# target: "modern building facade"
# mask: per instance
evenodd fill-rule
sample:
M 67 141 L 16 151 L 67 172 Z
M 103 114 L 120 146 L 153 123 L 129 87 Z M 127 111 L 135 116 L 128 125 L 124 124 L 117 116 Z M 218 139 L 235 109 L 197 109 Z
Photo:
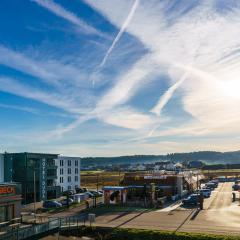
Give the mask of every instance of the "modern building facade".
M 0 183 L 4 182 L 4 155 L 2 154 L 0 154 Z
M 36 196 L 36 201 L 43 201 L 47 199 L 53 199 L 59 197 L 61 189 L 56 183 L 57 177 L 57 167 L 54 160 L 59 155 L 55 154 L 31 153 L 23 152 L 25 153 L 4 153 L 4 180 L 7 182 L 16 182 L 21 183 L 22 187 L 22 192 L 23 204 L 33 203 Z M 35 182 L 35 188 L 33 187 Z
M 80 165 L 81 161 L 79 157 L 75 157 L 57 156 L 59 157 L 55 159 L 55 162 L 58 168 L 57 169 L 57 185 L 61 187 L 61 191 L 74 190 L 80 187 Z
M 0 183 L 0 223 L 9 221 L 12 219 L 20 217 L 21 205 L 21 199 L 22 201 L 21 194 L 21 186 L 20 184 L 12 183 Z

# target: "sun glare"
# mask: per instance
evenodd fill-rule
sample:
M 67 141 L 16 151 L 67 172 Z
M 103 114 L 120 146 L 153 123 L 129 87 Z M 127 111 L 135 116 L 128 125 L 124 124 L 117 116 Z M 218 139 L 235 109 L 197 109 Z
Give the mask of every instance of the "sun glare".
M 240 81 L 239 79 L 235 79 L 230 81 L 221 82 L 219 86 L 221 91 L 226 97 L 237 98 L 239 99 L 240 97 Z

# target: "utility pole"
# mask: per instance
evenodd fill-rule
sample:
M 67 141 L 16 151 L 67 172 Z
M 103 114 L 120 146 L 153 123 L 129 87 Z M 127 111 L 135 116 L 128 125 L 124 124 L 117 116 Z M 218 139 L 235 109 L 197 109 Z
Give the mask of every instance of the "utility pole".
M 120 187 L 121 177 L 121 170 L 119 166 L 119 184 L 118 184 Z
M 33 173 L 34 187 L 34 212 L 35 224 L 36 222 L 36 174 L 35 169 L 33 169 Z
M 99 183 L 99 174 L 97 172 L 97 191 L 98 193 Z

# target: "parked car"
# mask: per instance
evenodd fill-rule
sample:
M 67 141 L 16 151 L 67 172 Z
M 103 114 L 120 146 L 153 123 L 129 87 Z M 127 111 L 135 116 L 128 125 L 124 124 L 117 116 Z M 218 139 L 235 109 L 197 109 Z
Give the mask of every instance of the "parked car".
M 240 190 L 240 185 L 238 184 L 234 184 L 232 187 L 233 190 L 236 191 Z
M 103 194 L 97 191 L 91 190 L 88 191 L 93 194 L 95 197 L 99 197 L 103 195 Z
M 218 186 L 218 181 L 212 180 L 208 183 L 210 183 L 214 184 L 215 188 L 219 187 Z
M 196 189 L 195 194 L 202 194 L 204 198 L 209 198 L 211 195 L 211 190 L 209 189 L 199 189 L 201 190 L 197 190 Z
M 44 201 L 43 204 L 43 208 L 57 208 L 62 207 L 62 204 L 56 201 L 52 201 L 48 200 L 46 201 Z
M 85 188 L 77 188 L 75 189 L 77 194 L 86 192 L 88 190 Z
M 216 186 L 214 183 L 207 182 L 209 183 L 206 183 L 204 188 L 208 189 L 213 190 L 217 187 Z
M 71 196 L 74 195 L 74 191 L 72 190 L 66 190 L 68 191 L 64 191 L 62 194 L 63 196 L 67 196 L 67 195 Z
M 89 198 L 94 198 L 95 195 L 89 191 L 86 191 L 88 192 L 84 192 L 87 194 Z
M 64 199 L 59 202 L 63 205 L 61 206 L 67 206 L 67 204 L 68 206 L 67 199 Z M 69 205 L 73 203 L 74 202 L 72 198 L 68 198 L 70 199 L 68 201 L 69 201 Z
M 183 205 L 197 205 L 198 203 L 198 194 L 192 194 L 186 198 L 182 200 Z

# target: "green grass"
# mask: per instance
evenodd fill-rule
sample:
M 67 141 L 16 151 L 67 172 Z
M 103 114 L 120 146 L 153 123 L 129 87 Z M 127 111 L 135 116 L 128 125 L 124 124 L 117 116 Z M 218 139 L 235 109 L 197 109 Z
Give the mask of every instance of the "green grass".
M 113 228 L 91 227 L 84 227 L 79 230 L 70 232 L 72 231 L 61 232 L 70 236 L 88 236 L 93 238 L 97 240 L 150 240 L 240 240 L 240 236 L 233 236 L 210 234 L 196 233 L 174 232 L 169 231 L 151 230 L 136 229 L 118 228 Z

